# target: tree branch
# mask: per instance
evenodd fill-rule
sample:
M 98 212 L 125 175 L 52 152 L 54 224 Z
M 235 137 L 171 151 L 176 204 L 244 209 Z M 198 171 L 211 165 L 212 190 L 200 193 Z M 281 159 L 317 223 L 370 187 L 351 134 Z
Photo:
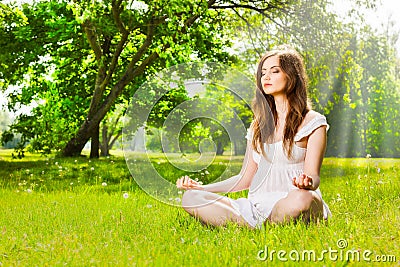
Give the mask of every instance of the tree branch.
M 112 3 L 112 10 L 114 21 L 115 22 L 117 27 L 123 36 L 124 35 L 128 35 L 129 33 L 122 21 L 120 15 L 122 11 L 121 6 L 121 2 L 123 1 L 119 0 L 120 1 L 113 0 Z
M 143 73 L 146 67 L 154 62 L 159 56 L 158 54 L 154 52 L 142 61 L 142 63 L 136 68 L 128 70 L 125 73 L 122 77 L 109 93 L 103 103 L 98 110 L 94 115 L 92 119 L 95 122 L 99 122 L 107 113 L 110 109 L 115 100 L 120 95 L 127 84 L 132 81 L 133 78 Z
M 98 36 L 97 36 L 95 28 L 89 20 L 86 20 L 82 25 L 83 28 L 85 32 L 89 43 L 92 49 L 93 50 L 97 61 L 100 62 L 101 58 L 103 54 L 100 46 L 98 42 Z
M 147 27 L 147 34 L 146 39 L 133 57 L 127 68 L 126 74 L 128 74 L 130 70 L 133 70 L 138 61 L 139 61 L 150 46 L 152 42 L 154 34 L 154 26 L 151 24 L 150 23 Z
M 115 22 L 118 28 L 122 35 L 121 40 L 119 41 L 115 51 L 112 58 L 111 62 L 107 71 L 107 74 L 100 87 L 104 90 L 111 80 L 112 76 L 114 73 L 118 63 L 118 60 L 126 44 L 127 40 L 129 36 L 129 32 L 125 27 L 122 22 L 120 15 L 122 10 L 118 7 L 121 3 L 122 2 L 118 1 L 117 5 L 115 0 L 113 0 L 113 4 L 112 8 L 113 16 Z

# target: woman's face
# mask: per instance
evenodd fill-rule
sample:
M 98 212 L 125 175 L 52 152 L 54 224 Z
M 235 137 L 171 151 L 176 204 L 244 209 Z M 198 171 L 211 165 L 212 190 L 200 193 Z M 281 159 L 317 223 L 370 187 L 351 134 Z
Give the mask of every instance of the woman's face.
M 285 73 L 281 69 L 279 60 L 278 56 L 272 56 L 267 58 L 264 62 L 262 66 L 261 83 L 264 93 L 274 96 L 281 94 L 286 94 L 287 81 L 287 77 Z

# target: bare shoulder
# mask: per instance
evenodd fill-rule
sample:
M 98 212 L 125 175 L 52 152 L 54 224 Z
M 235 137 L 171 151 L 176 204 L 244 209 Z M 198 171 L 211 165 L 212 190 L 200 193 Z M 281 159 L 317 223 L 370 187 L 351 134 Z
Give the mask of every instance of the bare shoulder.
M 305 125 L 317 117 L 324 116 L 319 113 L 313 110 L 310 110 L 306 115 L 302 123 L 302 125 Z

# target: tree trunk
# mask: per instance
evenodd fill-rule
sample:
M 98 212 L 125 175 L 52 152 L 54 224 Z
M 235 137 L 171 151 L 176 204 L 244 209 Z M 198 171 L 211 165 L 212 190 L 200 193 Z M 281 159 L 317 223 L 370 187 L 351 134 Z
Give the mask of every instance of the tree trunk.
M 88 125 L 89 123 L 85 122 L 84 123 L 79 130 L 75 137 L 72 138 L 67 144 L 62 153 L 62 155 L 68 157 L 79 156 L 84 147 L 90 138 L 91 136 Z
M 103 123 L 102 134 L 101 152 L 100 156 L 101 155 L 102 157 L 109 156 L 109 150 L 110 148 L 108 144 L 109 143 L 108 136 L 108 127 L 104 124 Z
M 222 142 L 218 142 L 217 145 L 217 149 L 216 154 L 219 155 L 223 155 L 224 149 Z
M 97 125 L 92 133 L 91 140 L 91 145 L 90 158 L 99 158 L 99 149 L 100 145 L 99 134 L 99 125 Z
M 112 148 L 117 139 L 122 135 L 122 130 L 117 133 L 117 134 L 111 141 L 108 145 L 108 154 L 109 152 Z
M 89 140 L 93 135 L 93 133 L 96 129 L 96 125 L 94 121 L 86 120 L 82 125 L 75 136 L 68 142 L 64 149 L 62 153 L 63 156 L 68 157 L 79 156 L 81 153 L 84 147 Z M 98 123 L 97 126 L 98 128 Z

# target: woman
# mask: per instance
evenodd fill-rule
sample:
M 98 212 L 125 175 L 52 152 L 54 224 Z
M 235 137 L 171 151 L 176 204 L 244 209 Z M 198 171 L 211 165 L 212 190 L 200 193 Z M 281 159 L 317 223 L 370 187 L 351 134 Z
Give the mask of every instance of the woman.
M 324 116 L 310 109 L 307 96 L 307 79 L 302 58 L 296 51 L 288 47 L 284 47 L 279 49 L 271 51 L 261 58 L 257 71 L 257 87 L 255 99 L 253 104 L 254 118 L 246 137 L 248 141 L 242 169 L 238 175 L 217 183 L 202 185 L 186 176 L 177 180 L 177 187 L 186 190 L 182 198 L 182 206 L 190 214 L 205 223 L 217 226 L 232 222 L 253 228 L 260 228 L 264 222 L 282 223 L 300 219 L 306 222 L 327 219 L 330 214 L 328 206 L 324 203 L 319 189 L 320 179 L 320 170 L 326 146 L 326 132 L 329 127 Z M 249 189 L 248 197 L 235 200 L 216 193 L 234 192 Z

